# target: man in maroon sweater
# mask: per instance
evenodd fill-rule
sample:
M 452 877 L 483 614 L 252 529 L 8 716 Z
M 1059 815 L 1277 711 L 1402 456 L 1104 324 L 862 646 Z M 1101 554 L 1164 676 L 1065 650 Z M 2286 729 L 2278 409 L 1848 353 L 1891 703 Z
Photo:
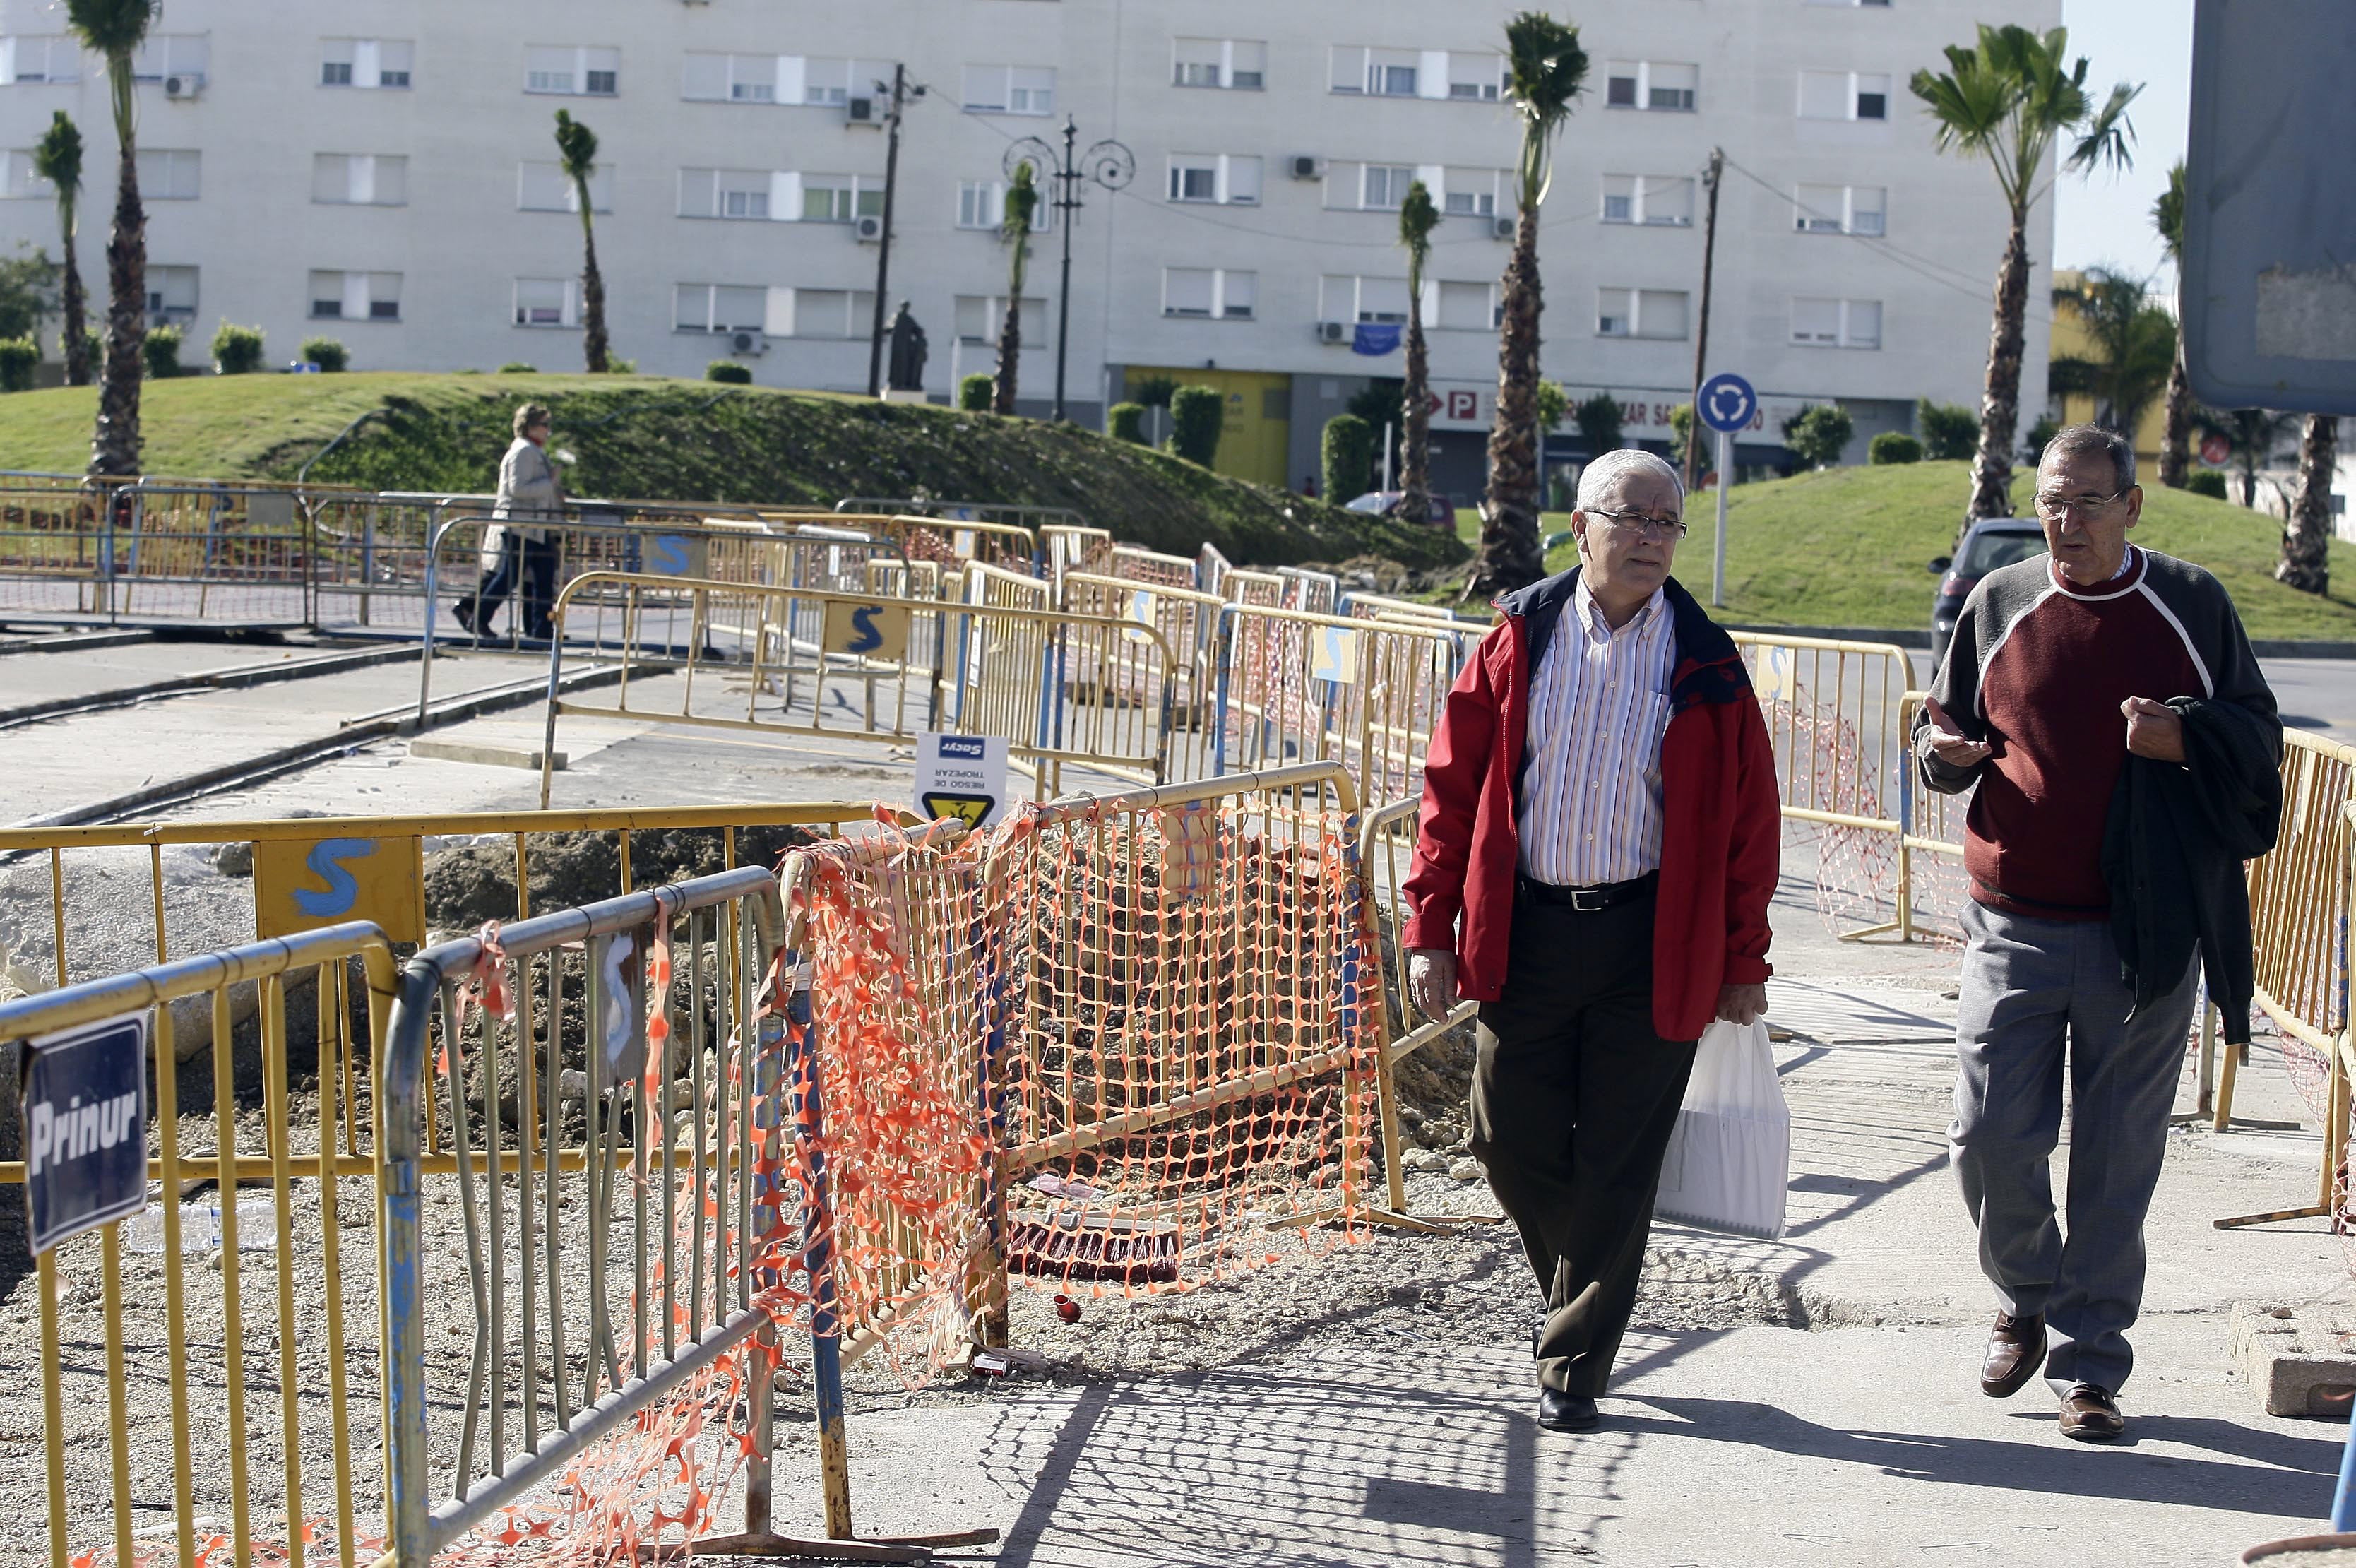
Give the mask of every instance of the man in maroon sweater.
M 2226 591 L 2201 567 L 2129 545 L 2142 504 L 2131 445 L 2112 431 L 2079 424 L 2054 436 L 2039 465 L 2036 508 L 2051 553 L 1992 572 L 1972 592 L 1912 740 L 1922 783 L 1944 793 L 1976 789 L 1966 817 L 1965 864 L 1971 881 L 1957 1015 L 1959 1069 L 1951 1155 L 1980 1238 L 1980 1262 L 2001 1304 L 1980 1377 L 1986 1393 L 2006 1398 L 2041 1371 L 2059 1399 L 2062 1433 L 2085 1441 L 2115 1438 L 2125 1428 L 2115 1397 L 2134 1364 L 2126 1333 L 2137 1316 L 2144 1281 L 2143 1221 L 2158 1176 L 2200 972 L 2199 960 L 2144 979 L 2142 1005 L 2113 931 L 2114 915 L 2149 895 L 2114 887 L 2104 855 L 2129 756 L 2188 768 L 2187 730 L 2205 704 L 2239 704 L 2280 743 L 2274 703 Z M 2061 1129 L 2065 1038 L 2072 1101 L 2065 1237 L 2058 1225 L 2048 1168 Z

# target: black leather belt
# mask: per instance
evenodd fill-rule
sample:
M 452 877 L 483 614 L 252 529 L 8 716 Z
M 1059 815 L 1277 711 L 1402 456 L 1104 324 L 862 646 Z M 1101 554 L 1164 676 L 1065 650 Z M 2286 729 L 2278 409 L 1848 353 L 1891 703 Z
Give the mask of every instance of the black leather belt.
M 1651 894 L 1657 887 L 1658 871 L 1625 881 L 1582 886 L 1550 885 L 1517 875 L 1517 894 L 1523 900 L 1543 907 L 1569 908 L 1580 912 L 1599 912 Z

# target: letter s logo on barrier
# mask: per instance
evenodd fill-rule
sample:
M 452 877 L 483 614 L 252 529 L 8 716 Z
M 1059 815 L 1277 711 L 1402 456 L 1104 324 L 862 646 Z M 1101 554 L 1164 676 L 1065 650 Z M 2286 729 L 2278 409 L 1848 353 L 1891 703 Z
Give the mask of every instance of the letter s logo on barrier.
M 854 633 L 844 651 L 855 655 L 870 653 L 881 649 L 884 642 L 884 632 L 874 623 L 876 618 L 884 613 L 884 607 L 878 605 L 862 605 L 853 607 L 850 613 Z
M 681 535 L 657 535 L 649 541 L 652 556 L 651 568 L 656 574 L 670 575 L 684 575 L 688 574 L 690 562 L 687 542 Z
M 365 858 L 377 853 L 378 841 L 370 839 L 342 838 L 321 841 L 313 846 L 305 859 L 305 867 L 327 885 L 325 893 L 301 888 L 290 889 L 292 897 L 304 914 L 315 918 L 331 918 L 349 913 L 358 903 L 359 888 L 355 876 L 341 865 L 342 861 Z

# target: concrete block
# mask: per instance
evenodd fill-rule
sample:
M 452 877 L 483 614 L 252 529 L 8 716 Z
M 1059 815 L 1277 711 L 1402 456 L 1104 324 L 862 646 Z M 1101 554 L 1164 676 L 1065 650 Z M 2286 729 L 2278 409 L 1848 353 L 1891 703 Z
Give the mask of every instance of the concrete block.
M 2232 1321 L 2233 1359 L 2237 1370 L 2260 1397 L 2268 1414 L 2348 1420 L 2356 1399 L 2356 1303 L 2308 1303 L 2293 1305 L 2268 1302 L 2236 1302 Z
M 542 768 L 542 752 L 477 742 L 422 737 L 411 740 L 407 753 L 414 757 L 489 766 L 509 767 L 538 771 Z M 553 770 L 565 770 L 567 764 L 567 754 L 556 753 L 553 759 Z

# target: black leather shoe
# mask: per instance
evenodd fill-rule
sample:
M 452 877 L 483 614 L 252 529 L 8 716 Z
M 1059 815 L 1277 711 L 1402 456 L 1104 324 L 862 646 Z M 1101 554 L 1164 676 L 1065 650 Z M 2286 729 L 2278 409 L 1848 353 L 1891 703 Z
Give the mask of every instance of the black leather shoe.
M 1549 1431 L 1570 1432 L 1588 1430 L 1597 1426 L 1599 1417 L 1596 1403 L 1592 1398 L 1562 1392 L 1550 1389 L 1541 1389 L 1537 1422 L 1541 1427 Z
M 1990 1397 L 2006 1398 L 2017 1391 L 2040 1371 L 2047 1348 L 2047 1335 L 2041 1316 L 2013 1316 L 1999 1312 L 1993 1326 L 1980 1377 L 1980 1387 Z

